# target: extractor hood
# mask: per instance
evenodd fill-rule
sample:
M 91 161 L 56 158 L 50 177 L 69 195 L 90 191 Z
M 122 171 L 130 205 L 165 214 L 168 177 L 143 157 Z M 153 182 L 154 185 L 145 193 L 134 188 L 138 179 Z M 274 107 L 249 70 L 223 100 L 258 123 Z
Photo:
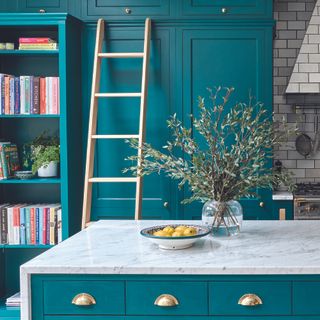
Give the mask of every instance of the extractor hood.
M 320 0 L 317 1 L 311 18 L 298 56 L 286 91 L 286 93 L 320 93 Z

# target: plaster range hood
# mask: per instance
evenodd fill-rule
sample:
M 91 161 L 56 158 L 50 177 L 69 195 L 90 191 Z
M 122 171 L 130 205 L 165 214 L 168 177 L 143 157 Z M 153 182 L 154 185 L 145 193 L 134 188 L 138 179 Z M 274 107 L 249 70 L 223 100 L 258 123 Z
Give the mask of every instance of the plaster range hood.
M 317 0 L 313 13 L 311 18 L 298 56 L 285 93 L 320 93 L 320 0 Z

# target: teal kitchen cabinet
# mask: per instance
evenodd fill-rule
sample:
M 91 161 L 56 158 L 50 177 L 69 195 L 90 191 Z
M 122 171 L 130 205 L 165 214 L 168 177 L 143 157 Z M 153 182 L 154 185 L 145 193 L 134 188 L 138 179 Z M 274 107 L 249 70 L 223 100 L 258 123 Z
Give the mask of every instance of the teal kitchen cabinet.
M 33 12 L 31 13 L 39 12 L 39 10 L 45 10 L 45 12 L 68 12 L 68 0 L 40 0 L 42 1 L 36 0 L 19 0 L 17 3 L 19 12 Z
M 292 220 L 294 219 L 294 215 L 293 200 L 273 200 L 272 205 L 273 203 L 273 219 L 278 220 Z
M 207 88 L 224 87 L 234 87 L 235 91 L 225 108 L 230 108 L 238 102 L 249 102 L 249 95 L 253 96 L 258 101 L 263 101 L 269 109 L 269 117 L 272 113 L 272 23 L 252 25 L 233 22 L 231 25 L 219 25 L 211 27 L 183 28 L 179 30 L 179 41 L 180 45 L 178 53 L 182 58 L 182 62 L 179 66 L 179 79 L 182 84 L 181 97 L 183 109 L 181 116 L 186 125 L 191 126 L 189 114 L 198 115 L 197 101 L 199 96 L 204 97 L 209 107 L 211 103 Z M 271 200 L 271 192 L 261 191 L 261 199 L 246 200 L 242 201 L 245 211 L 245 218 L 267 218 L 268 212 L 272 211 Z M 201 204 L 192 204 L 188 206 L 181 206 L 179 210 L 182 219 L 196 219 L 200 217 Z M 188 196 L 187 190 L 183 196 Z
M 171 78 L 170 69 L 172 58 L 170 50 L 172 29 L 160 28 L 153 28 L 151 46 L 149 78 L 149 92 L 148 96 L 146 140 L 157 148 L 161 148 L 170 137 L 166 122 L 168 117 L 172 112 L 170 98 L 170 88 Z M 135 184 L 120 183 L 116 184 L 100 184 L 93 185 L 93 200 L 92 209 L 93 219 L 114 218 L 120 219 L 133 217 L 135 200 Z M 100 99 L 98 109 L 98 134 L 136 134 L 138 130 L 140 105 L 140 99 L 132 98 L 124 98 L 122 99 Z M 141 92 L 141 73 L 142 59 L 104 59 L 102 65 L 101 84 L 100 92 Z M 172 217 L 171 208 L 167 207 L 166 203 L 174 203 L 171 181 L 163 176 L 153 175 L 145 178 L 143 193 L 143 218 L 166 219 Z M 127 156 L 136 151 L 130 149 L 127 143 L 120 141 L 103 140 L 97 142 L 95 158 L 95 171 L 94 176 L 111 177 L 120 177 L 124 168 L 130 166 L 131 162 L 124 160 Z M 138 52 L 143 50 L 143 36 L 144 28 L 142 24 L 131 29 L 107 25 L 106 29 L 107 37 L 104 50 L 111 52 Z M 86 107 L 82 125 L 87 133 L 92 66 L 93 56 L 93 48 L 95 40 L 95 24 L 85 29 L 84 41 L 88 54 L 84 58 L 84 72 L 89 75 L 83 85 Z

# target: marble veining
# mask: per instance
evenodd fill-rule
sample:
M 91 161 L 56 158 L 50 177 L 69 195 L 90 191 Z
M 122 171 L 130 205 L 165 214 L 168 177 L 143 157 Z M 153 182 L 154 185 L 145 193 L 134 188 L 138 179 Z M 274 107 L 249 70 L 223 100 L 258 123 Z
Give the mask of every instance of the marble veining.
M 20 272 L 27 274 L 36 273 L 108 274 L 233 274 L 320 274 L 320 221 L 245 221 L 243 225 L 243 232 L 236 238 L 213 238 L 209 236 L 199 240 L 191 249 L 169 251 L 160 249 L 138 233 L 142 228 L 164 223 L 164 221 L 127 221 L 100 221 L 23 265 Z M 180 223 L 189 223 L 185 221 Z
M 274 193 L 273 191 L 272 199 L 275 200 L 293 200 L 293 193 L 288 191 L 275 191 Z

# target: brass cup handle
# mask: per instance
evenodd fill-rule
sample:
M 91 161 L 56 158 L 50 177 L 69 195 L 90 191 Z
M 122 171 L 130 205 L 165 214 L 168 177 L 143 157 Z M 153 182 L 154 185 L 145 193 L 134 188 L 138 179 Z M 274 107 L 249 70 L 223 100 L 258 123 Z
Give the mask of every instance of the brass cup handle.
M 227 13 L 227 8 L 223 7 L 221 10 L 222 13 L 225 14 Z
M 239 299 L 238 304 L 243 306 L 250 307 L 261 305 L 263 304 L 262 300 L 261 299 L 258 295 L 254 294 L 245 294 Z
M 163 294 L 159 296 L 158 296 L 155 301 L 154 304 L 160 307 L 174 307 L 178 305 L 179 305 L 179 300 L 178 302 L 177 298 L 172 295 L 168 294 Z
M 95 299 L 92 295 L 85 293 L 79 293 L 81 294 L 77 294 L 72 300 L 72 304 L 79 306 L 88 306 L 97 304 Z
M 260 202 L 259 205 L 262 209 L 265 205 L 265 203 L 264 202 Z
M 46 13 L 46 10 L 44 9 L 39 9 L 39 13 Z

